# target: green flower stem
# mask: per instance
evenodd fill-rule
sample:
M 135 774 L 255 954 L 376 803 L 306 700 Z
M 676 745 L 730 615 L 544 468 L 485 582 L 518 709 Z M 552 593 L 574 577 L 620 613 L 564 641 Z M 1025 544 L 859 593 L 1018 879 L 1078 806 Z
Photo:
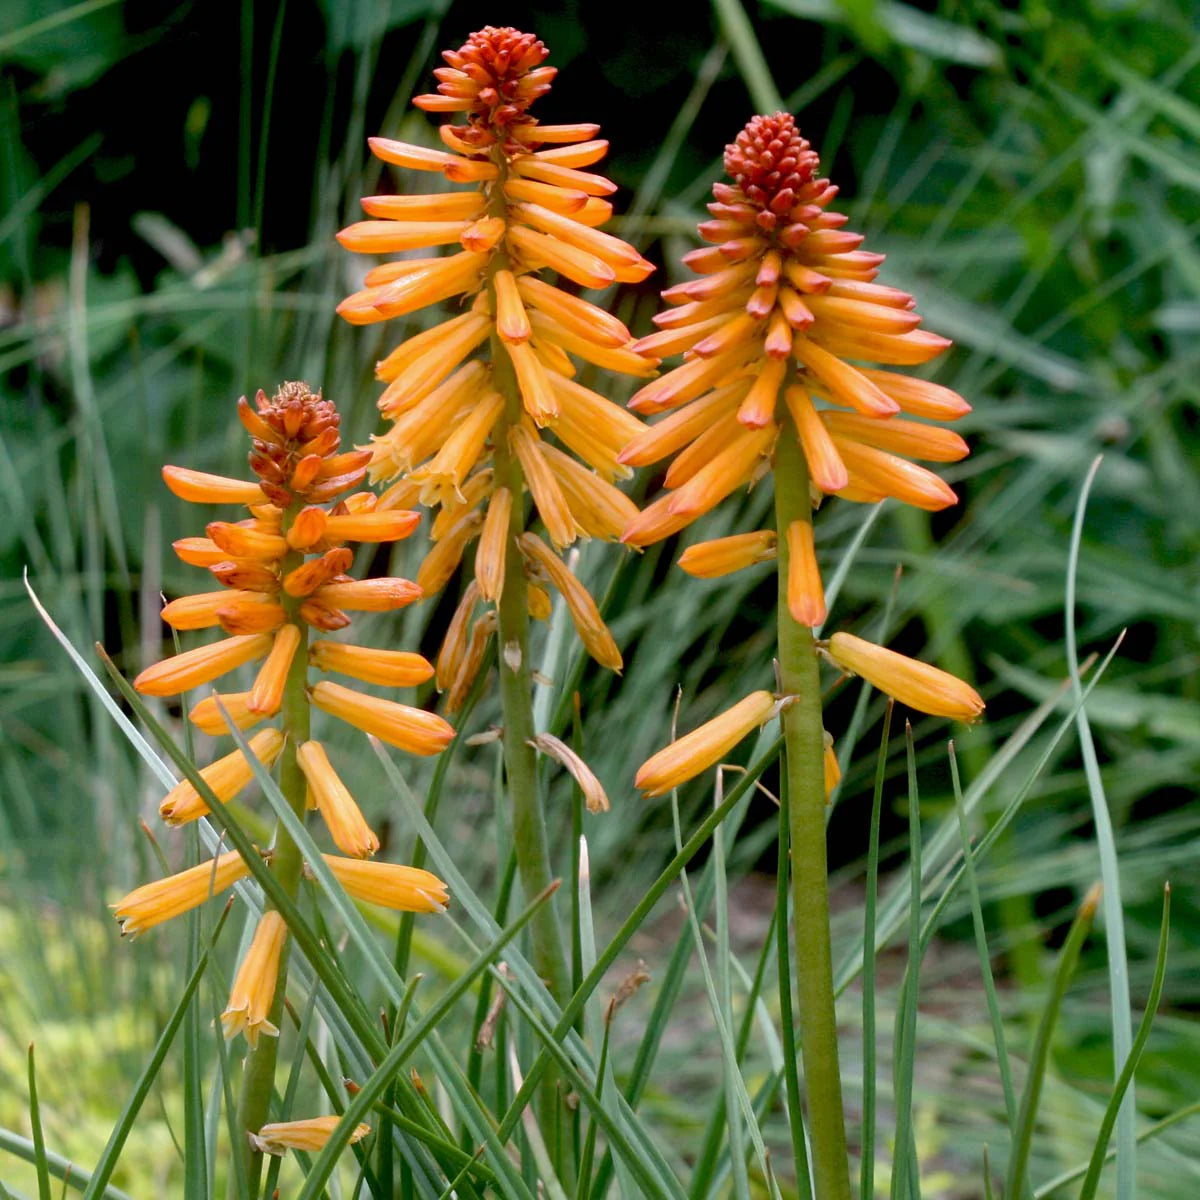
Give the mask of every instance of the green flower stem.
M 788 555 L 787 528 L 794 520 L 812 521 L 808 471 L 795 428 L 789 416 L 777 441 L 774 475 L 778 549 L 778 650 L 781 687 L 796 699 L 782 715 L 786 788 L 782 792 L 790 831 L 795 947 L 794 957 L 801 1055 L 803 1061 L 816 1200 L 850 1200 L 849 1175 L 840 1078 L 832 970 L 827 874 L 823 731 L 819 667 L 812 631 L 793 619 L 787 604 Z
M 283 594 L 281 599 L 290 620 L 300 629 L 301 637 L 286 680 L 282 710 L 282 729 L 287 739 L 280 754 L 280 788 L 295 814 L 303 820 L 306 809 L 307 782 L 297 760 L 297 748 L 310 738 L 310 706 L 307 692 L 308 626 L 298 618 L 300 600 Z M 236 1128 L 244 1133 L 257 1130 L 268 1121 L 278 1050 L 279 1037 L 260 1036 L 257 1046 L 246 1057 L 237 1112 Z M 303 860 L 298 847 L 282 825 L 277 823 L 272 852 L 272 871 L 293 900 L 298 894 Z M 250 1200 L 258 1198 L 264 1156 L 252 1148 L 247 1137 L 242 1146 Z M 280 961 L 276 990 L 268 1020 L 281 1029 L 290 941 L 285 941 Z M 304 561 L 302 553 L 290 552 L 282 561 L 281 574 L 285 575 Z M 284 518 L 285 530 L 295 512 L 288 510 Z
M 496 485 L 509 489 L 512 499 L 503 588 L 498 608 L 499 673 L 503 723 L 503 746 L 513 826 L 514 845 L 522 887 L 527 897 L 536 896 L 552 882 L 546 826 L 536 775 L 536 756 L 530 740 L 536 735 L 533 721 L 531 664 L 529 660 L 527 586 L 518 539 L 524 530 L 523 475 L 519 462 L 508 446 L 508 430 L 521 420 L 522 404 L 512 365 L 497 335 L 493 337 L 493 381 L 506 400 L 506 413 L 495 429 L 493 455 Z M 543 906 L 530 923 L 534 966 L 560 1006 L 571 993 L 567 961 L 552 901 Z
M 498 660 L 503 721 L 503 745 L 518 872 L 527 899 L 539 894 L 553 881 L 543 807 L 537 786 L 536 756 L 530 740 L 535 736 L 532 706 L 532 677 L 528 643 L 529 618 L 526 579 L 518 539 L 524 531 L 524 478 L 521 465 L 509 445 L 509 431 L 522 421 L 524 409 L 514 367 L 499 334 L 492 328 L 491 349 L 493 384 L 505 401 L 505 409 L 492 434 L 495 486 L 507 488 L 511 497 L 510 521 L 505 558 L 505 573 L 498 611 Z M 553 900 L 538 910 L 530 926 L 534 965 L 558 1004 L 564 1004 L 571 993 L 569 971 Z M 492 187 L 489 216 L 508 221 L 508 202 L 504 189 L 509 163 L 499 143 L 491 154 L 499 175 Z M 495 305 L 493 278 L 498 271 L 511 268 L 507 253 L 499 247 L 488 264 L 487 285 Z
M 553 880 L 545 818 L 536 772 L 531 669 L 529 658 L 527 585 L 518 538 L 524 530 L 523 471 L 508 443 L 508 430 L 521 419 L 522 404 L 513 366 L 497 334 L 492 337 L 493 383 L 506 399 L 506 412 L 493 431 L 493 460 L 496 486 L 507 487 L 512 498 L 503 587 L 498 607 L 498 666 L 502 709 L 504 761 L 518 872 L 526 898 L 540 894 Z M 557 1003 L 563 1005 L 572 992 L 568 964 L 553 899 L 540 907 L 529 923 L 533 965 Z M 537 1092 L 538 1125 L 545 1136 L 560 1118 L 559 1081 L 549 1074 Z M 567 1153 L 561 1152 L 556 1167 L 570 1190 L 573 1169 Z

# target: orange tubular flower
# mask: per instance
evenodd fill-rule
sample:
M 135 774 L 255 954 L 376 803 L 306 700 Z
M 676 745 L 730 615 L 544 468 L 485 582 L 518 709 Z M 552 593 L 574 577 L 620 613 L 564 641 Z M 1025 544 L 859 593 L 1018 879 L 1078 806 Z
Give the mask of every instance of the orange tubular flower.
M 637 343 L 644 353 L 685 355 L 685 363 L 640 389 L 629 406 L 643 414 L 675 410 L 669 418 L 637 436 L 618 456 L 621 462 L 642 466 L 683 450 L 666 481 L 673 494 L 653 504 L 626 528 L 623 541 L 641 547 L 675 532 L 737 488 L 753 482 L 770 465 L 777 436 L 798 437 L 817 493 L 868 501 L 891 497 L 932 511 L 955 503 L 955 495 L 941 480 L 909 458 L 949 462 L 965 456 L 968 447 L 955 433 L 893 414 L 949 421 L 969 411 L 968 403 L 947 388 L 890 371 L 852 366 L 846 358 L 901 366 L 925 362 L 948 348 L 950 341 L 921 329 L 908 294 L 874 282 L 884 256 L 859 250 L 863 238 L 842 228 L 847 218 L 828 209 L 838 189 L 817 174 L 818 158 L 787 113 L 755 117 L 726 149 L 725 166 L 734 183 L 716 183 L 710 219 L 698 228 L 709 247 L 691 252 L 684 259 L 702 278 L 670 288 L 662 294 L 674 307 L 655 319 L 661 330 Z M 819 581 L 795 581 L 794 592 L 814 597 L 801 611 L 820 613 Z M 810 554 L 792 555 L 797 569 L 812 567 Z
M 834 663 L 844 671 L 858 675 L 886 694 L 920 712 L 970 722 L 976 720 L 984 711 L 984 703 L 976 691 L 962 680 L 940 669 L 843 632 L 837 632 L 826 643 L 826 651 Z
M 491 26 L 473 34 L 459 50 L 444 52 L 437 93 L 415 97 L 414 104 L 427 112 L 461 114 L 464 124 L 441 126 L 442 151 L 382 138 L 370 138 L 371 151 L 384 162 L 441 177 L 464 189 L 434 190 L 428 195 L 367 197 L 361 202 L 368 218 L 340 231 L 339 243 L 357 254 L 422 256 L 396 258 L 366 271 L 363 289 L 343 301 L 338 312 L 355 325 L 381 321 L 453 300 L 455 315 L 397 347 L 377 365 L 377 376 L 386 386 L 378 405 L 393 426 L 373 439 L 371 478 L 411 480 L 422 504 L 440 506 L 444 517 L 433 524 L 433 548 L 417 576 L 427 596 L 444 588 L 476 539 L 481 539 L 473 567 L 485 603 L 498 605 L 522 520 L 526 490 L 557 551 L 584 535 L 616 540 L 636 510 L 611 484 L 631 474 L 616 455 L 642 429 L 638 419 L 574 380 L 577 361 L 640 377 L 653 376 L 658 359 L 638 351 L 626 327 L 607 312 L 543 277 L 548 271 L 583 289 L 642 281 L 653 268 L 632 246 L 597 228 L 611 215 L 612 182 L 588 170 L 607 153 L 595 124 L 543 126 L 527 110 L 548 89 L 557 69 L 542 65 L 548 52 L 536 36 Z M 606 652 L 607 665 L 619 664 L 619 655 Z

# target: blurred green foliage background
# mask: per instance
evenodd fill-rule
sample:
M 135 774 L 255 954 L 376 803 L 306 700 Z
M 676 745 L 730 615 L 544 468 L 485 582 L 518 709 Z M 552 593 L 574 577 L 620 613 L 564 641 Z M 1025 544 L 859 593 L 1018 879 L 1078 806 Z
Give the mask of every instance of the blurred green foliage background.
M 405 330 L 345 327 L 332 311 L 365 269 L 332 240 L 358 214 L 356 198 L 390 185 L 364 148 L 374 132 L 430 143 L 432 126 L 406 102 L 430 86 L 437 53 L 487 22 L 536 30 L 560 72 L 541 119 L 599 121 L 612 144 L 605 170 L 621 185 L 614 228 L 662 265 L 652 280 L 613 299 L 635 333 L 647 333 L 658 290 L 678 278 L 723 148 L 775 88 L 820 153 L 868 247 L 889 254 L 881 279 L 915 293 L 927 325 L 957 343 L 935 370 L 976 408 L 962 425 L 975 453 L 949 475 L 964 503 L 937 517 L 885 508 L 871 527 L 833 618 L 974 679 L 989 698 L 989 721 L 958 739 L 968 777 L 1064 676 L 1064 575 L 1071 516 L 1088 463 L 1102 452 L 1078 574 L 1081 647 L 1102 652 L 1126 629 L 1122 650 L 1089 705 L 1122 858 L 1136 1013 L 1144 995 L 1163 879 L 1178 881 L 1165 1014 L 1138 1084 L 1142 1112 L 1159 1116 L 1195 1098 L 1200 910 L 1194 888 L 1200 821 L 1194 783 L 1200 763 L 1200 338 L 1200 24 L 1186 1 L 768 0 L 675 8 L 623 0 L 504 6 L 422 0 L 180 4 L 0 0 L 0 504 L 0 1107 L 0 1125 L 21 1128 L 23 1045 L 46 1045 L 45 1096 L 63 1152 L 93 1155 L 107 1133 L 104 1115 L 141 1059 L 176 985 L 168 940 L 121 948 L 103 905 L 156 868 L 138 824 L 159 798 L 31 608 L 23 571 L 78 648 L 101 640 L 130 673 L 160 653 L 159 598 L 197 589 L 196 573 L 173 560 L 168 543 L 200 528 L 159 483 L 163 461 L 238 474 L 244 449 L 232 407 L 237 395 L 303 377 L 339 401 L 350 442 L 375 431 L 373 363 Z M 769 681 L 773 575 L 753 572 L 706 584 L 683 577 L 674 541 L 636 558 L 612 547 L 588 546 L 583 568 L 610 596 L 608 613 L 629 665 L 622 679 L 583 674 L 584 741 L 615 808 L 589 835 L 607 916 L 619 914 L 670 850 L 669 822 L 631 793 L 634 767 L 667 739 L 674 686 L 683 685 L 682 728 Z M 1097 874 L 1089 805 L 1073 745 L 1056 757 L 983 884 L 1008 977 L 1035 986 L 1063 915 Z M 981 1003 L 962 1016 L 956 945 L 969 927 L 954 923 L 921 995 L 931 1053 L 921 1104 L 939 1119 L 928 1152 L 949 1174 L 941 1194 L 967 1196 L 997 1098 L 981 1083 L 975 1111 L 960 1098 L 977 1087 L 956 1023 L 983 1023 Z M 855 920 L 878 704 L 871 704 L 860 748 L 838 741 L 848 768 L 830 830 L 848 920 Z M 1079 1001 L 1066 1015 L 1056 1069 L 1101 1097 L 1109 1074 L 1102 941 Z M 1143 1164 L 1146 1195 L 1180 1196 L 1195 1188 L 1200 1131 L 1183 1129 Z M 462 755 L 447 841 L 490 825 L 490 750 Z M 454 600 L 451 596 L 377 625 L 432 655 Z M 945 723 L 916 726 L 929 814 L 946 806 Z M 125 1182 L 170 1174 L 171 1144 L 160 1121 L 135 1146 Z M 842 503 L 817 522 L 821 556 L 835 564 L 866 512 Z M 769 497 L 756 493 L 711 515 L 690 537 L 718 536 L 767 511 Z M 773 864 L 768 804 L 761 836 L 744 839 L 738 870 Z M 1095 1117 L 1064 1111 L 1047 1170 L 1072 1163 L 1070 1129 Z M 353 783 L 387 819 L 376 767 L 364 761 Z M 843 689 L 826 721 L 841 739 L 857 689 Z M 416 570 L 412 542 L 397 549 L 397 573 Z M 900 808 L 884 816 L 889 836 L 905 827 Z M 1011 990 L 1012 1016 L 1037 999 Z

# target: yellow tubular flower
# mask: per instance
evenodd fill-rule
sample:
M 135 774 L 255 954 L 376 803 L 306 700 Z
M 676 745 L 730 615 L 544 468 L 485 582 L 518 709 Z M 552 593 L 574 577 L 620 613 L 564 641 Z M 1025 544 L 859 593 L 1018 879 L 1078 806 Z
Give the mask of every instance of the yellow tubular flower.
M 278 1036 L 278 1028 L 270 1022 L 269 1015 L 275 995 L 281 955 L 287 933 L 287 926 L 280 914 L 272 910 L 264 913 L 260 919 L 250 946 L 237 972 L 226 1008 L 220 1017 L 227 1041 L 243 1031 L 250 1048 L 256 1047 L 259 1035 Z
M 345 854 L 358 858 L 370 857 L 379 849 L 379 840 L 367 824 L 356 802 L 330 763 L 324 747 L 318 742 L 310 740 L 297 747 L 297 761 L 308 782 L 311 797 L 324 820 L 335 843 Z
M 390 651 L 323 640 L 312 641 L 309 649 L 310 663 L 318 670 L 344 674 L 368 683 L 398 687 L 414 687 L 433 677 L 433 667 L 422 655 L 404 651 Z
M 276 634 L 269 654 L 258 674 L 250 693 L 249 706 L 251 711 L 269 713 L 277 711 L 282 703 L 283 691 L 293 659 L 301 641 L 301 632 L 296 624 L 287 624 Z
M 203 732 L 212 736 L 218 736 L 229 732 L 225 717 L 221 713 L 222 707 L 234 725 L 241 731 L 248 730 L 271 714 L 252 711 L 249 706 L 250 692 L 220 695 L 220 709 L 218 705 L 218 698 L 214 696 L 207 697 L 193 706 L 188 715 L 189 720 Z
M 262 1126 L 256 1134 L 250 1131 L 247 1135 L 255 1151 L 281 1157 L 289 1149 L 314 1152 L 323 1149 L 341 1119 L 336 1114 L 311 1118 L 271 1123 Z M 359 1123 L 346 1141 L 350 1146 L 364 1138 L 371 1132 L 370 1125 Z
M 139 887 L 111 907 L 121 926 L 122 935 L 133 935 L 193 909 L 226 889 L 249 873 L 249 867 L 235 850 L 171 876 Z
M 481 596 L 490 603 L 498 600 L 503 587 L 512 500 L 512 494 L 507 488 L 501 487 L 494 492 L 483 525 L 475 560 L 475 577 Z
M 660 796 L 696 776 L 719 761 L 752 731 L 772 717 L 776 710 L 776 701 L 769 691 L 757 691 L 744 698 L 732 707 L 690 733 L 676 740 L 645 762 L 636 774 L 635 785 L 648 797 Z
M 253 768 L 240 748 L 202 769 L 199 774 L 219 800 L 226 802 L 243 790 L 253 780 Z M 179 825 L 206 815 L 209 811 L 208 805 L 189 781 L 185 779 L 176 785 L 161 802 L 158 813 L 169 825 Z M 284 736 L 278 729 L 270 728 L 262 731 L 249 740 L 249 746 L 255 757 L 267 767 L 273 764 L 284 744 Z
M 548 52 L 537 38 L 514 29 L 487 27 L 475 33 L 436 70 L 438 92 L 416 97 L 415 106 L 431 113 L 461 113 L 463 123 L 441 127 L 442 150 L 381 138 L 370 138 L 371 151 L 384 162 L 467 186 L 457 192 L 438 185 L 427 195 L 366 197 L 362 203 L 367 218 L 342 230 L 337 240 L 351 252 L 378 255 L 423 254 L 380 263 L 366 272 L 363 287 L 340 304 L 339 312 L 354 325 L 381 321 L 453 298 L 456 315 L 398 346 L 377 365 L 377 377 L 387 385 L 378 406 L 394 426 L 373 440 L 371 472 L 378 481 L 400 476 L 419 485 L 420 503 L 457 511 L 475 480 L 478 493 L 451 522 L 435 521 L 432 547 L 417 577 L 428 596 L 442 589 L 477 538 L 475 574 L 486 602 L 500 603 L 512 512 L 524 512 L 526 489 L 557 551 L 584 535 L 615 539 L 636 512 L 610 485 L 630 472 L 616 457 L 641 426 L 636 418 L 573 380 L 578 361 L 640 378 L 652 375 L 659 359 L 639 350 L 621 321 L 544 277 L 550 272 L 582 288 L 643 280 L 653 268 L 631 245 L 598 228 L 611 216 L 613 183 L 590 170 L 608 151 L 594 124 L 542 126 L 529 106 L 548 90 L 556 69 L 543 65 Z M 503 464 L 503 478 L 494 479 L 489 460 Z M 579 469 L 568 451 L 597 473 Z
M 219 642 L 187 651 L 145 669 L 134 680 L 134 688 L 144 694 L 163 697 L 172 696 L 218 678 L 241 665 L 266 655 L 271 649 L 273 638 L 267 634 L 233 636 Z
M 344 889 L 356 899 L 396 910 L 432 913 L 444 912 L 449 902 L 449 893 L 443 881 L 428 871 L 410 866 L 323 855 L 323 859 Z
M 591 656 L 602 665 L 618 672 L 624 667 L 622 657 L 590 594 L 566 564 L 559 558 L 535 535 L 527 533 L 520 536 L 519 544 L 529 563 L 535 570 L 540 569 L 562 596 L 581 640 Z
M 697 543 L 687 548 L 680 557 L 679 566 L 688 573 L 699 578 L 713 578 L 723 576 L 762 562 L 773 560 L 776 556 L 776 534 L 772 531 L 755 531 Z
M 256 481 L 242 481 L 168 465 L 163 468 L 162 475 L 169 489 L 179 498 L 195 503 L 219 503 L 262 504 L 268 499 Z
M 423 710 L 366 695 L 327 681 L 320 681 L 311 690 L 311 699 L 317 707 L 392 745 L 418 755 L 427 756 L 441 752 L 455 736 L 453 728 L 439 716 Z
M 823 764 L 824 784 L 827 801 L 840 781 L 841 777 L 841 771 L 835 750 L 832 737 L 827 731 L 823 735 L 824 741 Z
M 823 623 L 827 614 L 824 591 L 816 559 L 812 523 L 806 520 L 790 522 L 786 533 L 789 555 L 789 570 L 787 582 L 788 606 L 792 616 L 797 622 L 810 628 Z
M 886 694 L 920 712 L 971 722 L 981 715 L 985 706 L 980 696 L 970 685 L 945 671 L 843 632 L 837 632 L 827 642 L 827 652 L 835 664 L 847 672 L 858 675 Z

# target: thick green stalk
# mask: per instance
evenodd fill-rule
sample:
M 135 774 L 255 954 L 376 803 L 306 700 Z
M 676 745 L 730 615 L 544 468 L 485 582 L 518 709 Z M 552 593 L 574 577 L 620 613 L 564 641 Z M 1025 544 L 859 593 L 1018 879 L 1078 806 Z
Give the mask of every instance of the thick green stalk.
M 524 531 L 524 478 L 520 462 L 509 446 L 509 431 L 523 420 L 524 407 L 513 364 L 499 334 L 493 329 L 491 348 L 493 385 L 505 399 L 505 410 L 492 433 L 495 486 L 507 488 L 512 499 L 506 548 L 504 581 L 498 608 L 498 656 L 503 724 L 503 746 L 519 878 L 527 898 L 540 894 L 553 880 L 543 806 L 537 785 L 536 756 L 531 741 L 535 734 L 532 706 L 532 673 L 528 648 L 529 614 L 525 574 L 518 539 Z M 533 963 L 557 1002 L 563 1005 L 571 993 L 569 971 L 553 900 L 542 907 L 531 921 Z M 508 201 L 504 189 L 509 163 L 500 143 L 491 154 L 499 174 L 491 189 L 489 216 L 508 221 Z M 499 247 L 489 262 L 487 284 L 496 311 L 493 279 L 497 271 L 511 269 L 507 253 Z
M 808 470 L 793 423 L 787 418 L 777 443 L 774 475 L 778 549 L 778 655 L 782 690 L 797 699 L 783 713 L 785 789 L 791 844 L 795 968 L 801 1053 L 803 1061 L 816 1200 L 850 1200 L 850 1187 L 840 1079 L 832 971 L 827 874 L 823 731 L 819 668 L 812 631 L 792 618 L 787 601 L 788 566 L 787 528 L 794 521 L 812 521 Z
M 289 617 L 300 628 L 301 640 L 293 659 L 285 687 L 282 711 L 282 728 L 287 740 L 280 754 L 279 787 L 295 814 L 303 820 L 306 808 L 307 781 L 297 761 L 297 747 L 309 739 L 310 707 L 307 694 L 308 626 L 298 618 L 299 600 L 283 593 L 281 600 Z M 246 1056 L 235 1127 L 245 1133 L 258 1130 L 268 1120 L 278 1051 L 278 1037 L 260 1036 L 257 1046 Z M 281 824 L 277 824 L 272 850 L 271 869 L 291 898 L 297 897 L 303 860 L 297 845 Z M 286 986 L 289 943 L 285 941 L 269 1021 L 280 1029 Z M 262 1154 L 252 1149 L 248 1137 L 242 1146 L 251 1200 L 258 1197 L 262 1168 Z M 280 574 L 285 575 L 303 562 L 303 554 L 291 552 L 283 560 Z M 285 513 L 285 525 L 293 514 Z
M 493 381 L 506 400 L 506 412 L 494 431 L 493 455 L 496 486 L 507 488 L 513 498 L 505 560 L 505 578 L 498 608 L 499 673 L 503 723 L 503 744 L 515 850 L 522 887 L 527 898 L 540 894 L 553 880 L 544 813 L 537 782 L 535 750 L 530 743 L 536 732 L 533 724 L 531 664 L 529 660 L 527 586 L 518 538 L 524 531 L 523 476 L 520 464 L 508 445 L 508 430 L 521 419 L 522 403 L 511 362 L 498 336 L 493 336 Z M 570 994 L 570 978 L 553 902 L 543 905 L 531 923 L 533 963 L 557 1002 L 562 1005 Z

